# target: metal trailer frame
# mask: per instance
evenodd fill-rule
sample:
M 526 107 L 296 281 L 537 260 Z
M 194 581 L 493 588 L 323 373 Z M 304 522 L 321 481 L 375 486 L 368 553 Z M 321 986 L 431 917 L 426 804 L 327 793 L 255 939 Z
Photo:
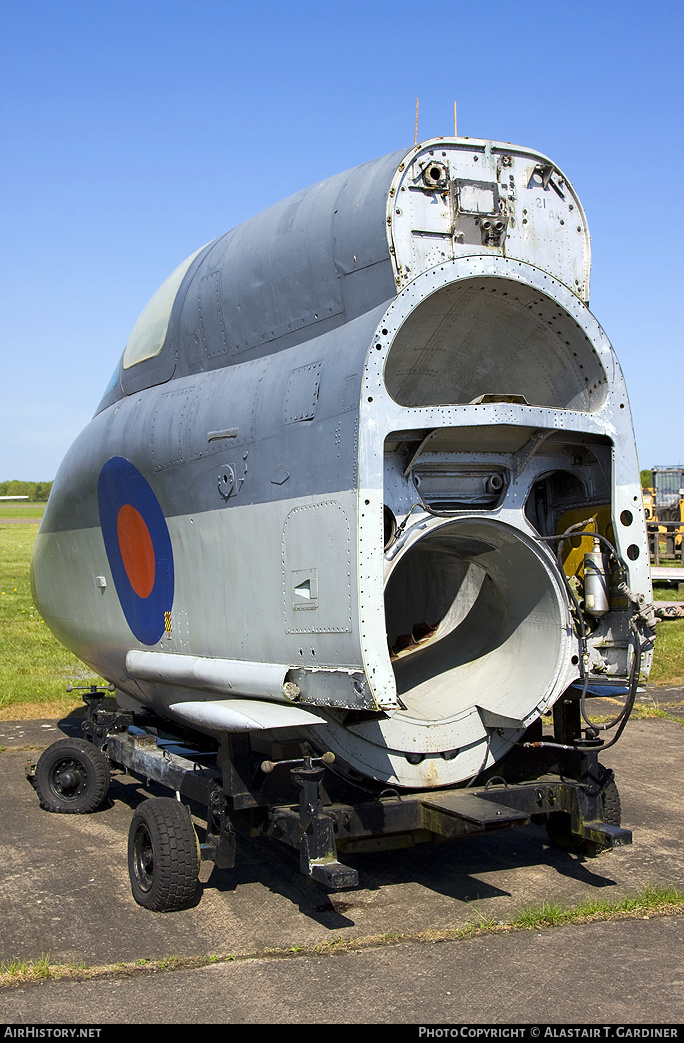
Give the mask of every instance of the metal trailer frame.
M 461 787 L 429 791 L 379 790 L 374 795 L 325 770 L 335 761 L 332 753 L 317 757 L 301 742 L 279 750 L 300 755 L 269 761 L 253 750 L 249 734 L 223 734 L 219 743 L 208 739 L 204 750 L 198 732 L 184 733 L 166 719 L 153 713 L 105 709 L 102 702 L 109 691 L 92 687 L 83 697 L 87 705 L 83 734 L 111 766 L 145 782 L 152 780 L 175 793 L 177 801 L 190 801 L 205 809 L 205 840 L 196 840 L 198 861 L 211 861 L 219 868 L 234 868 L 238 835 L 265 835 L 299 851 L 300 870 L 331 891 L 357 887 L 358 871 L 341 863 L 339 854 L 402 847 L 430 840 L 459 838 L 536 822 L 546 824 L 551 840 L 570 850 L 593 857 L 608 849 L 631 844 L 632 833 L 619 825 L 619 800 L 612 773 L 597 760 L 604 741 L 583 733 L 579 690 L 571 689 L 553 707 L 553 738 L 544 737 L 539 718 L 508 757 Z M 176 897 L 149 907 L 160 911 L 181 908 Z M 136 894 L 131 856 L 135 817 L 129 838 L 129 869 L 134 898 Z M 155 872 L 171 868 L 156 864 L 165 857 L 160 846 L 151 861 Z M 40 794 L 35 763 L 30 765 L 28 774 Z

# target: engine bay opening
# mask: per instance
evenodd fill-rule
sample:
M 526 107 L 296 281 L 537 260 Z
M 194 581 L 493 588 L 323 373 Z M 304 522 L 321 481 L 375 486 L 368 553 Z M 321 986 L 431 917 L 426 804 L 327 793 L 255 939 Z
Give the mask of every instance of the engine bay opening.
M 562 656 L 565 604 L 552 564 L 539 549 L 510 526 L 484 519 L 465 519 L 439 524 L 407 549 L 389 576 L 385 590 L 385 611 L 388 641 L 399 696 L 409 711 L 432 721 L 441 721 L 471 706 L 486 705 L 505 717 L 521 719 L 549 694 L 557 677 Z
M 396 335 L 385 365 L 385 381 L 389 394 L 399 405 L 411 407 L 472 403 L 479 400 L 517 397 L 530 405 L 588 411 L 598 410 L 607 397 L 607 377 L 594 347 L 573 317 L 556 301 L 529 285 L 495 277 L 477 277 L 450 283 L 429 296 L 413 310 Z

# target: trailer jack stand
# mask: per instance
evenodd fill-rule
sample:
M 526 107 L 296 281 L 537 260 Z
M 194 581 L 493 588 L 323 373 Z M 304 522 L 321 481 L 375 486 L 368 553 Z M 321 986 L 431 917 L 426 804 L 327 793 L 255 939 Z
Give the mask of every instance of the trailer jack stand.
M 300 852 L 300 867 L 303 873 L 332 890 L 341 890 L 358 886 L 358 872 L 342 864 L 338 859 L 332 819 L 324 813 L 319 788 L 325 768 L 315 767 L 310 756 L 305 756 L 301 765 L 290 769 L 291 776 L 299 790 L 299 816 L 297 845 Z

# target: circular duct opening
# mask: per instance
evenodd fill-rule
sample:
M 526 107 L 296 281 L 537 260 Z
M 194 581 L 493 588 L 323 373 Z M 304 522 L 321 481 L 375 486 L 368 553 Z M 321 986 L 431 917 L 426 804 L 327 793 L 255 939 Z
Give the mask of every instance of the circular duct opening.
M 330 724 L 326 735 L 338 757 L 358 773 L 385 783 L 413 788 L 432 788 L 464 781 L 503 756 L 546 705 L 554 701 L 567 685 L 570 656 L 565 593 L 553 561 L 531 539 L 510 526 L 488 519 L 464 519 L 440 522 L 403 552 L 386 584 L 384 601 L 388 642 L 399 697 L 404 707 L 384 719 L 358 720 L 351 716 Z
M 521 395 L 529 405 L 590 411 L 600 408 L 607 394 L 607 378 L 593 345 L 575 319 L 555 300 L 527 284 L 494 277 L 478 277 L 453 282 L 431 294 L 413 310 L 397 333 L 385 364 L 385 380 L 388 392 L 399 405 L 412 407 L 471 403 L 487 395 L 499 399 Z
M 557 674 L 565 613 L 549 563 L 513 529 L 485 521 L 455 521 L 438 527 L 415 544 L 400 558 L 387 583 L 385 597 L 387 631 L 398 691 L 403 703 L 415 714 L 438 722 L 470 706 L 487 705 L 505 717 L 522 720 L 548 693 Z

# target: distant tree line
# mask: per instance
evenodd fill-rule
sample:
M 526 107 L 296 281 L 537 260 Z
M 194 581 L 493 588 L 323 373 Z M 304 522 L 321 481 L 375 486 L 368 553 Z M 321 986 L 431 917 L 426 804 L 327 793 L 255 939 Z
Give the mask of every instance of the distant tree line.
M 15 480 L 6 481 L 0 482 L 0 496 L 27 496 L 31 502 L 46 502 L 52 486 L 53 482 L 30 482 Z
M 27 496 L 31 502 L 47 502 L 53 482 L 28 482 L 13 480 L 0 482 L 0 496 Z M 652 470 L 642 470 L 640 474 L 642 487 L 647 488 L 652 486 Z

